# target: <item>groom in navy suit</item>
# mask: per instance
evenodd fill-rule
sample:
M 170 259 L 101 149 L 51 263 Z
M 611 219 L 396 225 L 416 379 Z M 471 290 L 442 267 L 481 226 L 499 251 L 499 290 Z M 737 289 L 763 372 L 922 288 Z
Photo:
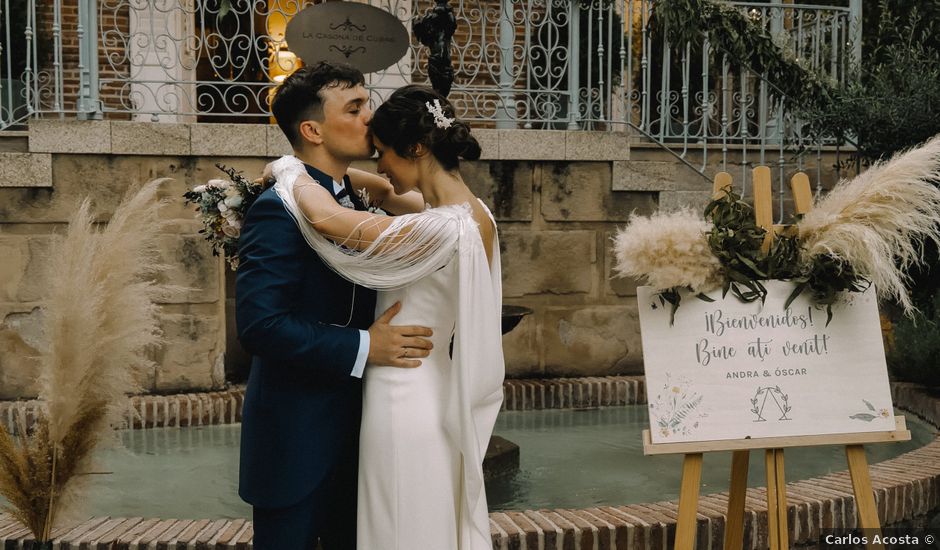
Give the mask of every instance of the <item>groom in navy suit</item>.
M 416 367 L 430 352 L 430 328 L 389 324 L 401 305 L 397 304 L 375 319 L 376 292 L 345 281 L 328 268 L 312 250 L 272 187 L 262 194 L 247 213 L 239 243 L 240 266 L 236 278 L 236 315 L 239 340 L 253 358 L 243 409 L 239 495 L 253 506 L 255 550 L 311 550 L 319 539 L 324 550 L 354 550 L 356 546 L 356 506 L 359 428 L 362 402 L 361 379 L 366 363 L 406 368 Z M 362 73 L 348 66 L 321 64 L 297 70 L 277 90 L 271 110 L 297 156 L 307 164 L 308 173 L 346 206 L 365 210 L 346 173 L 352 161 L 372 157 L 372 147 L 366 130 L 371 113 Z M 383 209 L 398 213 L 423 207 L 423 199 L 394 197 L 387 181 L 369 191 L 373 197 L 385 190 Z

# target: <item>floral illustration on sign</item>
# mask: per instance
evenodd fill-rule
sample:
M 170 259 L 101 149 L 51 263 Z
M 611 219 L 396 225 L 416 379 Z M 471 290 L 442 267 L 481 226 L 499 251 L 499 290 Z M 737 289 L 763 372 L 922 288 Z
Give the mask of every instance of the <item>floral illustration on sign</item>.
M 691 390 L 691 382 L 682 376 L 673 381 L 671 374 L 667 373 L 665 382 L 653 401 L 649 403 L 650 414 L 654 424 L 659 429 L 659 433 L 664 437 L 672 435 L 688 435 L 698 428 L 701 420 L 708 416 L 700 407 L 703 400 L 703 395 Z
M 792 409 L 788 402 L 788 395 L 778 386 L 758 387 L 754 397 L 750 399 L 751 407 L 750 411 L 758 417 L 753 422 L 765 422 L 764 414 L 773 411 L 775 406 L 780 415 L 776 420 L 792 420 L 787 417 L 787 413 Z M 772 405 L 771 409 L 767 411 L 767 405 Z
M 878 409 L 867 400 L 862 400 L 868 411 L 850 415 L 850 419 L 870 422 L 877 418 L 888 418 L 890 414 L 889 408 L 882 408 Z

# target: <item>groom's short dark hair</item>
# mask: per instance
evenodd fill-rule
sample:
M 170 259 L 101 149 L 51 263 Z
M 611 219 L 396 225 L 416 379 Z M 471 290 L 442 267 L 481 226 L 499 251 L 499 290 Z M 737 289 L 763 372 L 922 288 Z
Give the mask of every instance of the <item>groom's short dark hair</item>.
M 271 111 L 281 129 L 291 144 L 297 146 L 300 140 L 299 125 L 304 120 L 323 120 L 323 99 L 320 94 L 322 89 L 337 86 L 348 88 L 364 84 L 364 75 L 357 69 L 349 65 L 321 62 L 299 69 L 287 77 L 277 88 L 271 104 Z

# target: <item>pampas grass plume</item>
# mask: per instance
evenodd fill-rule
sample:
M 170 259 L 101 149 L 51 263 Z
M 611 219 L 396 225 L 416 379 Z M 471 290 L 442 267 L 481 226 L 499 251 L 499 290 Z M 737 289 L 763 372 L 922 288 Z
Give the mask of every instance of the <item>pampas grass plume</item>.
M 23 425 L 15 437 L 0 427 L 0 492 L 12 503 L 8 510 L 31 530 L 38 541 L 48 538 L 56 517 L 68 510 L 90 464 L 92 450 L 100 442 L 114 438 L 114 426 L 119 425 L 128 394 L 138 392 L 139 369 L 153 365 L 147 354 L 162 342 L 156 303 L 172 289 L 156 277 L 167 268 L 160 263 L 158 243 L 166 224 L 159 213 L 163 202 L 156 198 L 162 180 L 153 181 L 127 194 L 104 229 L 96 229 L 87 198 L 71 218 L 66 235 L 54 245 L 50 262 L 50 283 L 45 304 L 44 333 L 48 343 L 40 354 L 39 395 L 42 413 L 30 434 Z
M 803 262 L 807 265 L 813 256 L 828 254 L 852 266 L 856 272 L 872 281 L 881 299 L 894 299 L 910 316 L 915 310 L 906 286 L 909 281 L 908 271 L 911 266 L 922 263 L 923 241 L 930 240 L 940 244 L 940 191 L 936 186 L 940 180 L 940 135 L 922 146 L 896 155 L 888 161 L 876 164 L 852 180 L 839 182 L 797 225 L 804 245 Z
M 657 290 L 665 290 L 677 287 L 690 287 L 694 293 L 707 292 L 721 286 L 720 262 L 712 253 L 706 239 L 706 234 L 712 226 L 689 208 L 674 212 L 657 212 L 648 217 L 634 215 L 627 225 L 614 235 L 615 270 L 616 276 L 638 278 Z

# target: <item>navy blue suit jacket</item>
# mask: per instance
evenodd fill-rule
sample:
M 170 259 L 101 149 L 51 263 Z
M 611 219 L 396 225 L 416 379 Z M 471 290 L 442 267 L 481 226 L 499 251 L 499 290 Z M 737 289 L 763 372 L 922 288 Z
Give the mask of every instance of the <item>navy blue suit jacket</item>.
M 367 329 L 374 320 L 375 292 L 357 285 L 353 304 L 353 285 L 332 272 L 310 248 L 274 190 L 266 189 L 247 212 L 239 242 L 240 263 L 236 279 L 236 320 L 239 339 L 244 348 L 254 356 L 247 385 L 242 418 L 239 495 L 252 505 L 269 508 L 293 505 L 314 490 L 339 461 L 357 461 L 362 397 L 361 379 L 351 376 L 359 348 L 360 335 L 357 329 Z M 308 166 L 308 172 L 333 194 L 332 178 Z M 360 201 L 353 195 L 357 209 L 364 209 Z M 337 326 L 346 324 L 352 307 L 352 320 L 347 327 Z

